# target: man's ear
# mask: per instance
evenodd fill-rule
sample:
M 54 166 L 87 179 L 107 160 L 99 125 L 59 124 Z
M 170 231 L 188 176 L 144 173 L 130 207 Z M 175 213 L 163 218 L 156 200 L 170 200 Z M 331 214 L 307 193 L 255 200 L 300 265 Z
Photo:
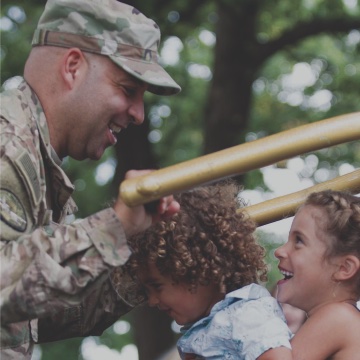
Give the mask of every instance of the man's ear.
M 82 78 L 87 68 L 88 64 L 86 59 L 84 55 L 80 49 L 76 48 L 69 48 L 65 53 L 62 59 L 61 70 L 61 74 L 65 84 L 66 84 L 69 89 L 72 89 L 77 81 Z
M 339 281 L 343 280 L 347 280 L 351 278 L 356 275 L 359 271 L 360 267 L 360 259 L 354 255 L 346 255 L 339 258 L 339 267 L 335 274 L 334 275 L 334 279 Z

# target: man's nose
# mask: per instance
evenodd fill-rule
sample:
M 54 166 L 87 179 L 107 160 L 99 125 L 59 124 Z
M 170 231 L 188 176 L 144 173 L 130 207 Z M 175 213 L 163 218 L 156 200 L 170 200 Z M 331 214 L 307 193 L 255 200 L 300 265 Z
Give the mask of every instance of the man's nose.
M 131 117 L 133 125 L 141 125 L 144 121 L 145 116 L 144 113 L 144 106 L 143 95 L 139 94 L 133 101 L 129 109 L 129 116 Z

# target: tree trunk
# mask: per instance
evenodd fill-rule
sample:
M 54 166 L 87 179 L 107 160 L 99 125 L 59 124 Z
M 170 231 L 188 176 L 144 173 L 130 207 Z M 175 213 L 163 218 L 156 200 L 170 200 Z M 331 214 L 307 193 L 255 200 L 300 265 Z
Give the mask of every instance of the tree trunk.
M 139 354 L 139 360 L 154 360 L 160 357 L 171 348 L 173 347 L 176 342 L 176 337 L 174 333 L 171 329 L 171 318 L 166 314 L 154 308 L 150 308 L 146 306 L 142 306 L 132 311 L 132 316 L 134 321 L 135 335 L 135 342 L 138 348 Z
M 133 321 L 135 343 L 139 352 L 139 360 L 154 360 L 171 348 L 176 341 L 175 336 L 171 329 L 171 319 L 165 314 L 155 309 L 144 306 L 133 310 L 131 314 Z M 113 189 L 115 195 L 117 193 L 119 186 L 125 175 L 126 171 L 133 169 L 152 169 L 157 168 L 157 164 L 147 137 L 149 130 L 149 123 L 146 119 L 141 126 L 137 126 L 131 127 L 119 134 L 116 146 L 116 155 L 118 162 L 115 176 L 113 182 Z
M 116 172 L 112 183 L 113 187 L 113 193 L 117 194 L 120 183 L 123 181 L 125 174 L 128 170 L 135 169 L 156 169 L 158 166 L 152 151 L 151 145 L 148 140 L 149 126 L 148 120 L 145 120 L 141 126 L 131 126 L 127 129 L 121 132 L 118 136 L 118 141 L 115 147 L 117 162 Z
M 256 2 L 248 2 L 247 6 L 229 5 L 224 2 L 219 2 L 218 11 L 218 20 L 216 34 L 215 61 L 213 71 L 213 78 L 205 111 L 205 130 L 204 153 L 211 153 L 231 146 L 238 145 L 246 129 L 250 107 L 252 86 L 258 66 L 255 60 L 256 44 L 254 37 L 257 8 Z

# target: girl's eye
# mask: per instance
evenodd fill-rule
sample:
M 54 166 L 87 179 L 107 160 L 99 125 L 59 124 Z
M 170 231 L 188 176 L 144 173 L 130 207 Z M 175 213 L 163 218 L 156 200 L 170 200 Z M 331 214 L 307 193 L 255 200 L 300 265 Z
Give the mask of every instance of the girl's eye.
M 299 245 L 302 244 L 303 244 L 303 240 L 302 239 L 298 234 L 295 238 L 295 244 Z

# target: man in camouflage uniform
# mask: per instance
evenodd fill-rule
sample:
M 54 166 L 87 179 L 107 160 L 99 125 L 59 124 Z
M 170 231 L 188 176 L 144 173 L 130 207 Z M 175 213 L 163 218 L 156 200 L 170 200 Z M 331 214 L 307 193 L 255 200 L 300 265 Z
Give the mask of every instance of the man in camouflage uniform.
M 76 207 L 71 198 L 73 186 L 60 167 L 62 158 L 68 155 L 79 160 L 87 158 L 99 159 L 107 147 L 116 143 L 115 134 L 132 123 L 140 124 L 144 121 L 143 94 L 147 90 L 156 94 L 169 95 L 177 93 L 181 89 L 159 65 L 157 47 L 161 36 L 157 25 L 134 8 L 113 0 L 49 0 L 34 35 L 33 48 L 26 63 L 24 77 L 16 88 L 9 89 L 1 94 L 1 177 L 0 200 L 1 238 L 1 359 L 31 358 L 34 343 L 58 340 L 76 336 L 98 335 L 136 304 L 125 280 L 111 277 L 112 270 L 125 264 L 130 254 L 125 237 L 146 229 L 152 223 L 178 212 L 179 206 L 171 196 L 161 199 L 155 214 L 148 214 L 142 206 L 129 208 L 118 198 L 113 206 L 72 224 L 64 224 L 65 217 L 75 211 Z M 128 172 L 128 178 L 142 172 Z

